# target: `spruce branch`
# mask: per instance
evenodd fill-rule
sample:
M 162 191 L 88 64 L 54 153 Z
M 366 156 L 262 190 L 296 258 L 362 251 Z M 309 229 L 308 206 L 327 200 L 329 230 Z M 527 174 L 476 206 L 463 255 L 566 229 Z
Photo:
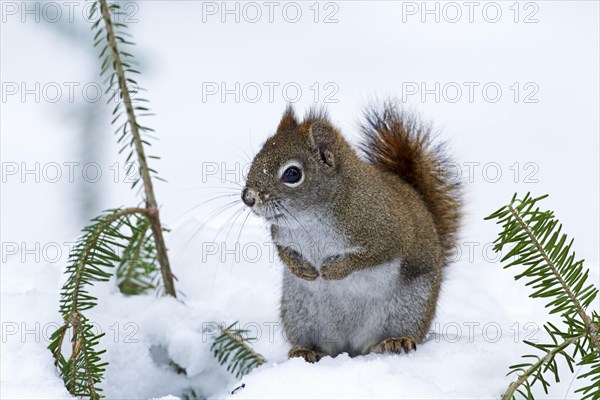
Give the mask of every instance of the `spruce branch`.
M 118 47 L 133 44 L 123 38 L 130 36 L 121 30 L 128 27 L 124 24 L 112 21 L 111 15 L 120 15 L 119 4 L 109 4 L 104 0 L 98 0 L 91 5 L 90 18 L 99 10 L 99 17 L 91 28 L 96 30 L 94 47 L 104 43 L 100 56 L 102 60 L 101 75 L 109 74 L 107 91 L 114 90 L 109 101 L 118 100 L 113 112 L 113 125 L 123 116 L 127 117 L 116 129 L 121 134 L 117 142 L 123 144 L 121 150 L 130 149 L 126 160 L 129 164 L 127 173 L 132 172 L 133 164 L 129 162 L 136 154 L 144 193 L 145 207 L 110 210 L 92 220 L 70 253 L 66 273 L 68 277 L 61 291 L 60 310 L 64 323 L 52 334 L 49 346 L 67 389 L 73 395 L 95 399 L 102 397 L 99 387 L 107 364 L 100 359 L 105 350 L 96 350 L 103 333 L 95 334 L 93 325 L 83 312 L 97 306 L 97 298 L 88 292 L 87 288 L 97 282 L 108 281 L 113 275 L 110 269 L 116 266 L 120 289 L 125 293 L 137 294 L 152 286 L 152 280 L 157 270 L 156 259 L 160 266 L 165 294 L 176 297 L 174 285 L 162 231 L 162 226 L 151 177 L 160 179 L 148 165 L 144 146 L 149 146 L 148 134 L 152 129 L 141 125 L 138 120 L 139 116 L 151 115 L 147 107 L 133 104 L 129 84 L 138 84 L 125 74 L 140 74 L 131 66 L 135 64 L 132 55 Z M 66 359 L 62 352 L 65 336 L 71 331 L 71 353 Z M 139 178 L 133 182 L 133 188 L 140 182 Z M 135 99 L 139 102 L 148 102 L 144 99 Z
M 151 288 L 156 288 L 153 282 L 158 270 L 156 267 L 156 248 L 154 244 L 154 239 L 151 232 L 149 232 L 151 223 L 148 218 L 138 218 L 135 225 L 129 226 L 131 233 L 131 240 L 124 249 L 116 272 L 117 278 L 117 283 L 122 293 L 130 295 L 134 295 L 142 293 Z
M 116 76 L 120 94 L 127 118 L 122 129 L 124 138 L 128 130 L 131 135 L 131 140 L 129 145 L 133 145 L 139 165 L 139 170 L 143 183 L 146 205 L 156 246 L 157 256 L 161 271 L 165 294 L 176 297 L 173 275 L 171 270 L 159 214 L 158 204 L 154 192 L 152 180 L 150 174 L 152 170 L 148 166 L 143 143 L 149 144 L 141 136 L 141 131 L 150 129 L 139 125 L 135 111 L 149 111 L 148 108 L 140 106 L 134 107 L 132 101 L 128 83 L 138 84 L 134 80 L 128 79 L 125 71 L 126 67 L 132 74 L 138 72 L 131 68 L 131 64 L 123 61 L 122 57 L 132 57 L 129 53 L 120 51 L 117 41 L 127 45 L 131 43 L 115 33 L 114 25 L 111 19 L 111 10 L 118 10 L 118 5 L 109 6 L 106 0 L 99 0 L 101 18 L 104 23 L 107 44 L 100 55 L 103 56 L 108 47 L 110 51 L 110 63 L 108 55 L 103 64 L 102 71 L 106 73 L 108 65 L 112 65 L 114 74 L 110 77 L 111 84 Z M 117 27 L 125 27 L 125 24 L 118 24 Z M 113 114 L 119 109 L 117 105 Z M 118 119 L 119 115 L 112 121 L 114 122 Z M 97 40 L 96 44 L 102 42 Z
M 512 204 L 508 204 L 508 209 L 519 225 L 526 233 L 529 239 L 533 244 L 538 252 L 543 258 L 547 266 L 552 272 L 568 299 L 573 305 L 577 313 L 583 321 L 594 344 L 598 351 L 600 351 L 600 338 L 598 335 L 598 326 L 592 322 L 590 317 L 586 313 L 580 302 L 564 279 L 554 262 L 550 258 L 550 256 L 541 244 L 539 239 L 532 231 L 528 224 L 524 221 L 522 217 Z M 568 252 L 568 247 L 564 253 Z M 564 234 L 562 238 L 566 238 Z M 558 231 L 555 235 L 558 236 Z
M 509 386 L 502 399 L 513 399 L 516 392 L 527 398 L 533 398 L 531 388 L 536 382 L 540 382 L 546 394 L 549 384 L 543 374 L 549 371 L 553 373 L 555 381 L 559 381 L 558 365 L 555 357 L 560 354 L 567 363 L 572 373 L 576 355 L 582 358 L 576 365 L 589 365 L 591 370 L 577 378 L 590 378 L 593 383 L 576 391 L 584 395 L 583 399 L 600 399 L 600 342 L 599 333 L 600 319 L 594 310 L 589 316 L 585 309 L 597 298 L 598 288 L 587 282 L 589 270 L 583 268 L 583 260 L 575 261 L 575 254 L 571 249 L 573 242 L 562 231 L 562 226 L 551 211 L 540 211 L 537 203 L 548 196 L 532 197 L 528 194 L 522 199 L 518 199 L 515 193 L 510 203 L 489 216 L 485 219 L 496 219 L 498 224 L 502 224 L 502 230 L 495 242 L 494 250 L 500 253 L 508 245 L 514 246 L 502 257 L 502 262 L 512 259 L 504 268 L 519 266 L 526 268 L 515 276 L 515 280 L 526 279 L 526 285 L 534 290 L 529 297 L 546 299 L 550 314 L 560 314 L 563 319 L 563 326 L 561 330 L 549 322 L 543 326 L 553 341 L 548 344 L 537 344 L 525 341 L 529 345 L 545 353 L 542 357 L 534 355 L 527 355 L 522 357 L 536 360 L 511 366 L 509 374 L 516 373 L 519 377 Z M 572 356 L 566 351 L 573 348 Z
M 94 327 L 82 312 L 96 306 L 97 298 L 90 294 L 86 288 L 95 283 L 109 280 L 112 275 L 107 269 L 113 267 L 120 259 L 119 252 L 131 239 L 122 233 L 122 225 L 131 225 L 130 218 L 135 217 L 147 219 L 148 209 L 142 208 L 126 208 L 109 211 L 92 220 L 92 224 L 83 229 L 83 234 L 75 245 L 69 256 L 69 261 L 66 272 L 69 276 L 61 291 L 60 310 L 64 323 L 51 336 L 49 348 L 55 359 L 55 364 L 59 369 L 69 392 L 74 395 L 85 396 L 95 399 L 100 398 L 101 389 L 96 386 L 101 382 L 106 363 L 102 363 L 100 357 L 105 351 L 95 349 L 103 333 L 97 334 L 93 333 Z M 62 349 L 65 336 L 70 331 L 72 332 L 71 347 L 71 354 L 67 360 L 63 355 Z
M 71 273 L 62 290 L 61 312 L 65 318 L 74 315 L 80 310 L 85 310 L 94 306 L 83 287 L 83 283 L 89 283 L 91 278 L 97 281 L 107 281 L 111 275 L 98 268 L 102 266 L 112 266 L 111 262 L 118 260 L 118 256 L 109 248 L 109 244 L 116 244 L 117 242 L 100 240 L 104 236 L 111 236 L 117 239 L 125 238 L 111 225 L 122 218 L 134 214 L 147 214 L 148 210 L 141 208 L 128 208 L 120 210 L 113 210 L 108 215 L 98 217 L 92 220 L 96 223 L 84 229 L 84 235 L 69 257 L 75 262 L 67 268 L 67 273 Z
M 576 392 L 580 392 L 584 395 L 581 399 L 591 399 L 596 400 L 600 399 L 600 352 L 596 351 L 593 349 L 588 348 L 588 352 L 582 351 L 582 358 L 579 364 L 583 366 L 589 366 L 591 370 L 579 376 L 579 378 L 589 378 L 591 382 L 588 386 L 576 390 Z M 594 311 L 592 314 L 592 322 L 598 326 L 600 323 L 600 315 Z M 584 350 L 585 342 L 582 346 L 581 350 Z
M 543 357 L 538 357 L 536 362 L 529 364 L 522 364 L 510 366 L 512 370 L 509 374 L 519 371 L 522 372 L 514 382 L 512 382 L 502 397 L 502 400 L 509 400 L 514 398 L 514 394 L 520 386 L 524 384 L 530 377 L 534 376 L 534 379 L 540 380 L 546 388 L 547 384 L 541 373 L 542 367 L 550 368 L 550 365 L 555 364 L 555 357 L 560 353 L 564 351 L 564 349 L 573 344 L 583 337 L 585 335 L 581 334 L 580 335 L 568 338 L 565 341 L 549 350 L 547 352 Z M 530 367 L 525 370 L 522 368 L 526 366 Z
M 263 364 L 267 361 L 262 355 L 253 350 L 248 342 L 255 339 L 246 337 L 248 330 L 237 329 L 233 327 L 239 322 L 236 322 L 227 327 L 223 326 L 219 327 L 221 334 L 216 338 L 211 347 L 211 350 L 221 365 L 227 365 L 227 370 L 239 378 L 249 372 L 254 368 Z

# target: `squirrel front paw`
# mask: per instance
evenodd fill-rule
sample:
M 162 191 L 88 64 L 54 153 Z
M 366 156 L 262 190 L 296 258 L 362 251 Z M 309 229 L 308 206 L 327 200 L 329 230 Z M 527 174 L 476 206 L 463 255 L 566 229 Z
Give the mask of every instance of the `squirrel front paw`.
M 284 263 L 294 275 L 304 280 L 313 281 L 317 279 L 319 275 L 319 273 L 316 268 L 306 261 L 297 251 L 278 245 L 277 247 L 281 258 Z
M 320 270 L 321 276 L 326 280 L 339 280 L 344 278 L 348 276 L 352 271 L 344 260 L 344 258 L 338 257 L 333 257 L 325 261 Z
M 320 273 L 311 265 L 305 262 L 301 261 L 295 261 L 295 262 L 288 264 L 289 269 L 294 275 L 298 277 L 306 280 L 313 281 L 317 279 Z

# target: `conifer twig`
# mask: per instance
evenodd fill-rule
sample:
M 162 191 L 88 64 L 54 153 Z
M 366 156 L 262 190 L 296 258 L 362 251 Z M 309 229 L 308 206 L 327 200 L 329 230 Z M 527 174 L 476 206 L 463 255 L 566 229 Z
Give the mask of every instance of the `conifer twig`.
M 93 250 L 93 246 L 96 242 L 99 236 L 102 234 L 104 227 L 110 226 L 114 222 L 123 217 L 134 214 L 148 214 L 148 209 L 133 207 L 131 208 L 127 208 L 116 211 L 105 220 L 101 228 L 96 231 L 96 236 L 91 239 L 89 245 L 84 249 L 82 258 L 80 260 L 75 279 L 74 291 L 72 296 L 73 298 L 69 320 L 73 319 L 78 321 L 78 304 L 79 296 L 78 292 L 81 287 L 81 281 L 83 274 L 84 266 L 88 259 L 89 253 Z
M 512 399 L 516 390 L 529 379 L 529 377 L 541 367 L 554 359 L 555 356 L 569 346 L 573 344 L 583 337 L 584 333 L 579 335 L 574 336 L 567 339 L 562 343 L 551 350 L 543 357 L 540 357 L 537 362 L 531 365 L 528 369 L 518 376 L 518 379 L 512 382 L 502 397 L 502 400 L 508 400 Z
M 600 351 L 600 339 L 598 336 L 598 326 L 592 322 L 591 318 L 588 316 L 577 298 L 566 283 L 546 251 L 528 225 L 521 217 L 519 213 L 515 209 L 512 204 L 508 204 L 508 209 L 513 216 L 525 232 L 540 254 L 571 301 L 574 305 L 579 316 L 582 320 L 593 343 L 597 350 Z
M 227 370 L 233 374 L 238 378 L 246 374 L 252 369 L 265 363 L 266 359 L 260 354 L 255 351 L 248 343 L 253 338 L 247 338 L 243 336 L 249 332 L 246 330 L 233 328 L 236 322 L 227 327 L 223 326 L 219 327 L 221 333 L 215 340 L 210 349 L 221 365 L 227 365 Z
M 112 53 L 113 67 L 118 79 L 118 84 L 126 111 L 127 117 L 133 140 L 140 168 L 139 167 L 144 187 L 145 199 L 148 211 L 148 216 L 151 222 L 151 226 L 156 246 L 158 262 L 159 261 L 165 293 L 176 298 L 173 275 L 171 270 L 166 247 L 162 231 L 163 231 L 160 219 L 158 207 L 140 133 L 135 113 L 133 107 L 123 65 L 115 36 L 111 19 L 110 9 L 106 0 L 99 0 L 102 16 L 106 29 L 108 42 Z
M 576 260 L 572 247 L 574 240 L 568 238 L 567 234 L 562 232 L 562 226 L 552 211 L 541 211 L 537 203 L 548 195 L 535 198 L 528 193 L 524 198 L 518 199 L 516 193 L 509 204 L 504 206 L 485 219 L 496 219 L 498 224 L 502 224 L 502 231 L 494 242 L 494 251 L 501 252 L 505 246 L 514 245 L 501 259 L 501 263 L 512 259 L 504 268 L 517 266 L 525 269 L 515 276 L 515 280 L 526 279 L 526 286 L 530 286 L 533 291 L 529 297 L 547 299 L 546 307 L 550 308 L 549 314 L 560 314 L 563 320 L 564 327 L 558 328 L 550 322 L 545 323 L 544 328 L 553 341 L 545 344 L 538 344 L 525 340 L 524 343 L 542 352 L 540 356 L 528 354 L 521 357 L 529 361 L 509 366 L 511 375 L 517 373 L 517 379 L 511 383 L 501 399 L 505 400 L 513 399 L 516 392 L 528 399 L 533 399 L 532 385 L 539 382 L 547 395 L 550 383 L 543 374 L 551 372 L 556 383 L 560 381 L 557 355 L 561 355 L 571 372 L 574 373 L 574 365 L 591 367 L 588 373 L 577 374 L 580 379 L 589 378 L 590 383 L 575 392 L 582 392 L 582 400 L 593 399 L 600 399 L 600 340 L 598 332 L 600 321 L 598 314 L 592 310 L 590 315 L 585 311 L 597 297 L 599 289 L 588 282 L 589 270 L 584 268 L 582 260 Z M 577 355 L 581 357 L 579 361 L 575 359 Z M 570 355 L 568 349 L 574 350 Z
M 51 335 L 49 348 L 61 373 L 66 387 L 71 394 L 79 396 L 88 396 L 93 400 L 101 397 L 97 384 L 101 382 L 106 363 L 102 362 L 100 356 L 105 351 L 95 349 L 104 333 L 96 334 L 92 332 L 93 326 L 82 312 L 95 306 L 97 299 L 85 289 L 95 282 L 108 281 L 112 275 L 104 269 L 119 260 L 118 249 L 123 247 L 122 241 L 128 238 L 119 232 L 122 224 L 128 224 L 131 216 L 147 218 L 148 209 L 136 207 L 113 210 L 93 219 L 91 225 L 83 229 L 83 234 L 70 254 L 67 269 L 68 278 L 61 291 L 61 303 L 60 312 L 63 318 L 63 324 Z M 63 342 L 69 329 L 73 331 L 70 357 L 65 358 L 62 353 Z

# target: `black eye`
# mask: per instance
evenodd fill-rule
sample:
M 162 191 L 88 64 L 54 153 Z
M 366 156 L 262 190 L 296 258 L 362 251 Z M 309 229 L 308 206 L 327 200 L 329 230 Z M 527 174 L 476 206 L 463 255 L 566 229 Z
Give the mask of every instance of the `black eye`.
M 299 167 L 295 166 L 290 166 L 283 173 L 281 178 L 284 183 L 291 184 L 295 184 L 299 182 L 302 178 L 302 172 Z

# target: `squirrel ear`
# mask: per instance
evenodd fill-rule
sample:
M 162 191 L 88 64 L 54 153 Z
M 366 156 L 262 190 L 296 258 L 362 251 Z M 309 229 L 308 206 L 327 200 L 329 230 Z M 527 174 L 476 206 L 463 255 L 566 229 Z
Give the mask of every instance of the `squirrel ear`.
M 337 134 L 330 125 L 322 121 L 316 121 L 310 125 L 308 132 L 309 143 L 312 148 L 317 151 L 323 163 L 329 167 L 334 167 L 335 163 L 334 150 L 337 138 Z
M 281 120 L 277 128 L 277 132 L 288 130 L 292 130 L 298 127 L 298 122 L 291 104 L 288 104 Z

